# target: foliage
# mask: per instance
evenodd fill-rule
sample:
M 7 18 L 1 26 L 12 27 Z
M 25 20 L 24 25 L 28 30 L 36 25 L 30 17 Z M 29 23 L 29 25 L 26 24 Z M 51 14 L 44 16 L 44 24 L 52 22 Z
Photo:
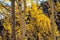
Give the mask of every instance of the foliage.
M 42 40 L 44 40 L 46 37 L 46 40 L 52 40 L 51 37 L 52 34 L 51 33 L 52 29 L 51 31 L 51 22 L 49 18 L 43 11 L 42 7 L 41 7 L 35 3 L 33 1 L 32 3 L 32 7 L 26 6 L 26 11 L 25 18 L 27 30 L 26 31 L 26 35 L 25 35 L 27 39 L 28 40 L 28 39 L 33 40 L 39 40 L 37 39 Z M 20 25 L 20 21 L 23 21 L 21 20 L 20 19 L 20 15 L 22 15 L 18 13 L 21 11 L 17 9 L 20 9 L 18 7 L 20 6 L 16 5 L 15 9 L 16 7 L 15 11 L 16 15 L 15 14 L 16 18 L 15 16 L 16 22 L 16 28 L 15 26 L 16 30 L 16 35 L 17 39 L 20 39 L 21 35 Z M 9 11 L 5 11 L 4 13 L 6 16 L 4 20 L 3 18 L 4 23 L 3 24 L 4 28 L 9 31 L 9 34 L 12 35 L 11 30 L 12 32 L 11 27 L 12 29 L 11 24 L 11 14 L 7 14 L 11 12 Z M 55 33 L 56 31 L 56 36 L 59 36 L 59 33 L 57 29 L 57 25 L 56 24 Z M 0 7 L 2 9 L 4 9 L 1 5 Z M 59 5 L 58 3 L 57 6 Z M 10 9 L 11 9 L 11 8 L 10 7 Z M 5 9 L 5 10 L 6 10 L 7 9 Z M 58 9 L 57 8 L 57 10 L 58 10 Z

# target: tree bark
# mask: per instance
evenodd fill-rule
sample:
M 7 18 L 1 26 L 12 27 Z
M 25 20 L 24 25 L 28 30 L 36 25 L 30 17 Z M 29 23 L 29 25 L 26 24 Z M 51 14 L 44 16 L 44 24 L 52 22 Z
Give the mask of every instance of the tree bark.
M 51 30 L 52 34 L 51 32 L 52 35 L 51 36 L 52 40 L 56 40 L 55 28 L 56 27 L 55 25 L 54 14 L 54 10 L 55 12 L 54 7 L 54 5 L 53 0 L 48 0 L 49 6 L 50 4 L 51 13 L 50 17 L 51 23 L 51 28 L 52 32 Z
M 12 33 L 12 40 L 16 40 L 15 28 L 15 0 L 11 0 L 11 7 L 12 11 L 11 9 L 12 14 L 11 12 L 11 17 L 12 27 L 11 25 Z
M 26 27 L 25 16 L 25 8 L 27 7 L 24 6 L 24 12 L 22 12 L 22 6 L 23 0 L 18 0 L 19 10 L 20 18 L 21 22 L 20 20 L 20 24 L 21 36 L 21 40 L 25 40 L 25 39 Z M 26 2 L 26 0 L 24 0 L 25 2 Z M 23 3 L 25 4 L 27 3 L 25 3 Z
M 24 13 L 23 11 L 22 16 L 21 20 L 22 20 L 21 22 L 22 26 L 21 24 L 22 31 L 21 29 L 22 35 L 22 40 L 25 40 L 26 36 L 25 38 L 26 30 L 26 26 L 25 17 L 26 5 L 26 0 L 22 0 L 24 1 Z

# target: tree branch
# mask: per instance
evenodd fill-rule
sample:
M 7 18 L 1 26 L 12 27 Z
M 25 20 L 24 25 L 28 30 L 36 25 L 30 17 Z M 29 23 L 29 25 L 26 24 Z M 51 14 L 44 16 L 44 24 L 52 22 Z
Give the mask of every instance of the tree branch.
M 0 5 L 6 9 L 6 10 L 11 11 L 11 10 L 7 8 L 2 4 Z M 11 7 L 10 6 L 10 8 L 11 8 Z

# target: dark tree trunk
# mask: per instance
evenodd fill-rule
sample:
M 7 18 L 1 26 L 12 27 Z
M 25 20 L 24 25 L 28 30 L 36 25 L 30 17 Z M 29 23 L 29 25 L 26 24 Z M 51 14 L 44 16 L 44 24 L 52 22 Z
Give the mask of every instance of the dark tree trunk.
M 16 40 L 15 28 L 15 0 L 11 0 L 11 13 L 12 11 L 11 16 L 12 28 L 11 26 L 12 30 L 12 40 Z

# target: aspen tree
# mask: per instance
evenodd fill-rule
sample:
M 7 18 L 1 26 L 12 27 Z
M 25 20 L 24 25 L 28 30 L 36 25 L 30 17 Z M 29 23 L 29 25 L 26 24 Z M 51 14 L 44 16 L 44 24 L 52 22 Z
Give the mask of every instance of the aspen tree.
M 51 35 L 53 36 L 51 36 L 52 40 L 56 40 L 55 28 L 55 22 L 54 17 L 54 13 L 55 9 L 54 11 L 54 5 L 53 0 L 48 0 L 49 6 L 50 4 L 51 13 L 50 17 L 51 23 L 51 27 L 52 31 Z
M 11 10 L 12 8 L 11 13 L 11 17 L 12 27 L 11 25 L 12 33 L 12 40 L 16 40 L 15 28 L 15 0 L 11 0 Z
M 26 27 L 25 16 L 25 11 L 26 5 L 24 7 L 24 12 L 22 12 L 22 7 L 23 3 L 22 5 L 23 1 L 23 0 L 18 0 L 19 11 L 20 17 L 20 21 L 21 19 L 20 23 L 21 35 L 21 40 L 25 40 L 25 39 Z M 27 4 L 25 2 L 27 1 L 25 0 L 24 1 L 24 4 Z

